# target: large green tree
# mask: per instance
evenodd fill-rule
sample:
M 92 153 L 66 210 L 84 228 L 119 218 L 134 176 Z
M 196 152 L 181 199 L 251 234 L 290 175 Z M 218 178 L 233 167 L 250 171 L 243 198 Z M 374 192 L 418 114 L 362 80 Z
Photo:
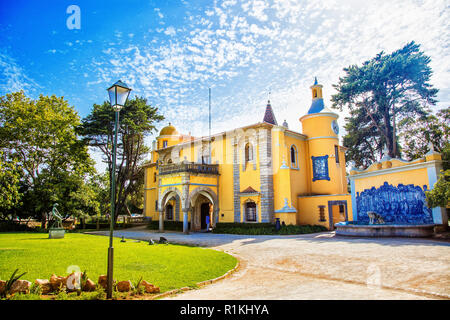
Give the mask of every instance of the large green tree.
M 79 203 L 75 206 L 73 196 L 78 192 L 83 193 L 84 183 L 94 171 L 93 162 L 88 153 L 88 147 L 85 142 L 78 138 L 75 130 L 80 124 L 80 119 L 73 107 L 69 106 L 67 101 L 62 97 L 40 95 L 38 99 L 30 99 L 21 91 L 0 96 L 0 150 L 4 152 L 5 160 L 10 163 L 16 163 L 21 172 L 21 193 L 23 194 L 21 206 L 12 208 L 12 212 L 20 216 L 29 215 L 40 217 L 51 210 L 54 202 L 59 202 L 61 211 L 64 215 L 77 213 L 76 207 L 83 206 Z
M 21 197 L 20 191 L 20 177 L 21 179 L 20 169 L 17 168 L 17 163 L 4 161 L 3 152 L 0 152 L 0 218 L 6 218 L 5 214 L 7 211 L 15 206 L 19 205 Z
M 440 110 L 435 114 L 428 114 L 417 119 L 406 118 L 398 125 L 401 129 L 400 139 L 402 146 L 402 153 L 407 160 L 412 160 L 420 158 L 430 151 L 430 147 L 432 146 L 434 151 L 442 153 L 444 152 L 443 157 L 445 169 L 450 167 L 447 163 L 450 159 L 446 159 L 445 150 L 447 150 L 450 143 L 450 108 L 446 108 L 441 110 Z
M 133 99 L 128 100 L 124 107 L 120 112 L 120 125 L 118 133 L 117 158 L 116 169 L 116 186 L 115 219 L 117 219 L 118 214 L 127 213 L 126 204 L 132 194 L 136 193 L 141 186 L 142 165 L 145 155 L 149 152 L 149 148 L 144 144 L 144 138 L 156 129 L 154 123 L 164 119 L 164 117 L 158 113 L 158 109 L 147 104 L 147 100 L 141 97 L 136 97 Z M 103 160 L 107 165 L 110 178 L 112 175 L 112 164 L 113 162 L 112 145 L 114 137 L 114 129 L 115 117 L 114 112 L 109 103 L 105 101 L 102 105 L 94 104 L 93 109 L 89 115 L 82 120 L 82 126 L 80 132 L 85 138 L 89 145 L 101 151 L 103 156 Z
M 351 118 L 347 119 L 348 123 L 345 127 L 347 134 L 344 138 L 344 145 L 349 149 L 347 155 L 348 159 L 355 161 L 356 165 L 363 166 L 379 157 L 385 145 L 390 157 L 401 157 L 398 141 L 398 123 L 407 118 L 415 119 L 427 115 L 430 106 L 435 105 L 438 90 L 429 83 L 432 71 L 429 65 L 431 59 L 419 50 L 420 46 L 414 42 L 410 42 L 400 49 L 389 54 L 381 52 L 360 66 L 354 65 L 344 68 L 345 76 L 339 78 L 338 84 L 332 86 L 338 91 L 331 99 L 333 103 L 332 107 L 342 111 L 344 107 L 349 109 Z

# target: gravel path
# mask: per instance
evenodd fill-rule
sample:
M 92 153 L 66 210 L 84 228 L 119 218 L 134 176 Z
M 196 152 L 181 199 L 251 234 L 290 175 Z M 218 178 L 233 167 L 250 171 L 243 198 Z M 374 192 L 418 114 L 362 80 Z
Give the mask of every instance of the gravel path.
M 308 299 L 450 299 L 450 242 L 427 239 L 385 238 L 354 238 L 335 236 L 333 232 L 288 236 L 252 236 L 203 233 L 194 233 L 187 235 L 175 232 L 157 233 L 142 228 L 114 231 L 114 236 L 145 240 L 152 239 L 156 240 L 163 235 L 169 242 L 208 247 L 227 252 L 239 258 L 241 265 L 239 269 L 228 278 L 207 286 L 172 296 L 165 299 L 222 299 L 226 300 L 249 299 L 291 299 L 295 300 Z M 99 231 L 91 233 L 108 235 L 108 232 Z

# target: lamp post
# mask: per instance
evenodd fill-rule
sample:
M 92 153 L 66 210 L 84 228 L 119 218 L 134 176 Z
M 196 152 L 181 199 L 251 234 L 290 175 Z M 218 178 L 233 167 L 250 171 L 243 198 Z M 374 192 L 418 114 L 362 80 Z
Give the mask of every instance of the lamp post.
M 116 155 L 117 139 L 119 123 L 119 112 L 125 104 L 127 100 L 131 90 L 126 84 L 119 80 L 109 88 L 107 90 L 109 94 L 110 103 L 115 112 L 115 132 L 113 146 L 113 160 L 112 165 L 111 188 L 111 200 L 110 235 L 108 253 L 107 287 L 107 298 L 112 298 L 113 282 L 113 230 L 115 218 L 114 219 L 115 211 L 115 182 L 116 160 Z

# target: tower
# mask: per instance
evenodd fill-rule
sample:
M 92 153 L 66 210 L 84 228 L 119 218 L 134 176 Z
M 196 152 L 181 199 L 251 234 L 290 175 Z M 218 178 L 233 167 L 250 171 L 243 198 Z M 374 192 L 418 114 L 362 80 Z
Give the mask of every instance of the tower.
M 337 123 L 338 115 L 325 107 L 322 92 L 322 85 L 318 84 L 317 77 L 311 87 L 312 97 L 312 102 L 307 114 L 300 118 L 303 133 L 307 136 L 308 153 L 307 160 L 309 164 L 308 168 L 310 175 L 310 192 L 313 194 L 332 194 L 347 193 L 344 189 L 343 176 L 345 179 L 345 161 L 339 147 L 339 140 L 338 138 L 339 128 Z
M 264 117 L 263 122 L 270 123 L 276 125 L 278 125 L 272 108 L 271 105 L 270 100 L 268 100 Z

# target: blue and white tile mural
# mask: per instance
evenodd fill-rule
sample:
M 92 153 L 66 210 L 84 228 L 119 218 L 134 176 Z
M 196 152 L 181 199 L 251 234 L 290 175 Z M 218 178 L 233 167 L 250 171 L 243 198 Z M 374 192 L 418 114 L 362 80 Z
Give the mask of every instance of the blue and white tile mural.
M 326 180 L 330 181 L 329 173 L 328 168 L 328 155 L 324 155 L 326 156 L 320 156 L 316 157 L 312 156 L 313 172 L 313 177 L 312 181 L 321 180 Z
M 360 193 L 358 191 L 356 196 L 357 216 L 357 221 L 364 223 L 369 223 L 369 218 L 366 212 L 374 211 L 383 217 L 385 223 L 394 224 L 433 224 L 432 210 L 427 207 L 425 197 L 426 185 L 422 187 L 411 184 L 407 185 L 400 184 L 396 187 L 385 182 L 378 188 L 366 189 Z

